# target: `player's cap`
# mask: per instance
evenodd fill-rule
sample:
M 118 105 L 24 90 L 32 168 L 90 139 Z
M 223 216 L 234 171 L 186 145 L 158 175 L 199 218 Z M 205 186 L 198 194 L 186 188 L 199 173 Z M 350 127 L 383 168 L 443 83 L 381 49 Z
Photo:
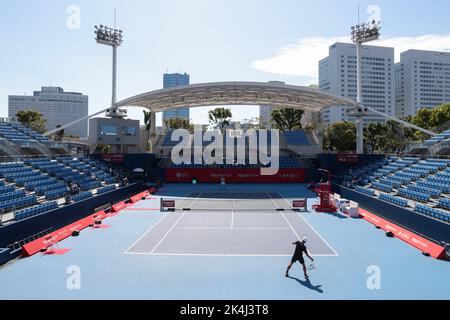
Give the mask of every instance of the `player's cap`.
M 306 243 L 307 242 L 307 238 L 305 237 L 303 237 L 302 240 L 303 243 Z

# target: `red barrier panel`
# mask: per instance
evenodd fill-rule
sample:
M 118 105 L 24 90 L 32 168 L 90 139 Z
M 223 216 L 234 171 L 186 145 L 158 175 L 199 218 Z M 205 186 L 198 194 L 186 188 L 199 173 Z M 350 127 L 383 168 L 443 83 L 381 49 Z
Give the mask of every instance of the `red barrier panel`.
M 135 203 L 141 200 L 143 196 L 143 193 L 139 194 L 138 194 L 134 196 L 133 195 L 130 199 L 130 202 Z
M 127 203 L 126 205 L 125 201 L 123 201 L 113 205 L 111 211 L 112 212 L 118 212 L 123 209 L 127 207 Z
M 445 256 L 445 248 L 438 245 L 397 225 L 386 220 L 376 215 L 365 210 L 360 208 L 359 211 L 360 215 L 367 221 L 379 227 L 385 231 L 389 231 L 393 233 L 394 236 L 404 241 L 423 252 L 428 254 L 432 257 L 438 259 L 443 259 Z
M 104 211 L 100 211 L 83 219 L 76 222 L 47 235 L 29 243 L 23 246 L 22 250 L 23 256 L 30 256 L 51 245 L 59 242 L 71 236 L 74 231 L 80 231 L 84 229 L 93 224 L 95 219 L 103 220 L 106 216 L 106 214 Z
M 227 168 L 228 169 L 218 168 L 168 168 L 166 171 L 166 182 L 179 182 L 190 183 L 195 178 L 198 182 L 209 183 L 219 183 L 222 177 L 224 177 L 227 183 L 238 183 L 242 182 L 249 183 L 301 183 L 305 181 L 305 169 L 288 169 L 286 168 L 280 169 L 276 175 L 265 176 L 260 174 L 260 169 Z
M 139 201 L 143 198 L 145 198 L 149 196 L 150 192 L 149 191 L 145 191 L 143 192 L 142 192 L 136 195 L 131 197 L 130 200 L 133 203 L 135 203 Z

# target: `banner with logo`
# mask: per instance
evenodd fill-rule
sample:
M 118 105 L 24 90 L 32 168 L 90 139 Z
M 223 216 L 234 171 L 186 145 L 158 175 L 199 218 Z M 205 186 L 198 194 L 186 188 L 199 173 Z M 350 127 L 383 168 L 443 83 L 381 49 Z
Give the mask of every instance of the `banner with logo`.
M 356 164 L 359 163 L 359 155 L 357 154 L 337 154 L 337 161 L 340 162 L 352 164 Z
M 112 153 L 108 154 L 102 154 L 102 159 L 107 162 L 115 163 L 119 164 L 123 164 L 124 160 L 124 155 L 121 153 Z
M 260 169 L 255 169 L 231 168 L 226 169 L 208 168 L 168 168 L 166 171 L 166 182 L 173 183 L 179 182 L 186 183 L 190 183 L 194 179 L 201 183 L 220 183 L 222 176 L 225 180 L 225 182 L 240 183 L 301 183 L 305 181 L 305 169 L 288 169 L 286 168 L 280 169 L 276 175 L 265 176 L 260 174 Z

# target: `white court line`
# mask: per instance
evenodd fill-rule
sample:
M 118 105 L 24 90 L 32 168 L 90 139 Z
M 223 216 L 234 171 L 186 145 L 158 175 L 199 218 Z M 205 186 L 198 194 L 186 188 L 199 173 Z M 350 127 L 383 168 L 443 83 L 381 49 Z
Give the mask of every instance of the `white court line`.
M 340 255 L 334 249 L 321 235 L 304 217 L 302 215 L 298 214 L 296 215 L 301 218 L 318 236 L 334 253 L 335 257 L 336 256 Z M 286 198 L 283 197 L 283 199 L 287 202 Z
M 326 245 L 333 251 L 335 256 L 336 256 L 340 255 L 334 249 L 321 235 L 307 220 L 300 215 L 297 215 L 313 230 Z
M 156 249 L 168 235 L 175 227 L 178 223 L 184 216 L 186 213 L 187 212 L 183 212 L 181 215 L 169 229 L 164 235 L 158 242 L 155 246 L 151 251 L 150 253 L 153 253 Z M 189 208 L 192 208 L 193 204 L 200 198 L 198 196 L 191 204 Z M 200 196 L 202 193 L 199 194 L 199 195 Z
M 284 214 L 284 212 L 281 212 L 283 217 L 285 221 L 289 226 L 298 238 L 300 241 L 300 238 L 292 226 L 287 219 Z M 279 208 L 269 193 L 267 191 L 267 194 L 272 201 L 273 205 L 274 204 L 276 208 Z
M 126 254 L 135 255 L 142 255 L 165 256 L 190 256 L 213 257 L 292 257 L 292 254 L 287 255 L 275 254 L 272 255 L 268 254 L 205 254 L 171 253 L 153 253 L 139 252 L 141 253 L 133 252 L 129 252 Z M 312 256 L 317 257 L 334 257 L 337 255 L 327 254 L 311 254 Z
M 338 256 L 338 253 L 334 249 L 321 235 L 304 217 L 302 215 L 298 214 L 296 215 L 301 218 L 317 235 L 334 253 L 335 256 Z M 289 205 L 289 202 L 283 197 L 283 198 Z
M 235 204 L 235 200 L 233 200 L 233 203 L 231 215 L 231 229 L 233 229 L 234 223 L 234 212 Z
M 125 251 L 125 253 L 129 253 L 127 252 L 138 243 L 149 233 L 158 225 L 169 215 L 167 214 L 165 214 L 153 225 L 140 237 Z
M 226 227 L 181 227 L 177 227 L 173 229 L 176 230 L 230 230 L 230 228 Z M 242 228 L 233 228 L 233 230 L 290 230 L 290 228 L 268 228 L 260 227 L 262 228 L 254 227 L 244 228 L 240 227 Z
M 151 251 L 150 253 L 153 253 L 155 250 L 162 242 L 174 228 L 176 225 L 181 219 L 185 214 L 185 212 L 181 214 L 181 215 L 169 229 L 164 235 L 158 242 Z

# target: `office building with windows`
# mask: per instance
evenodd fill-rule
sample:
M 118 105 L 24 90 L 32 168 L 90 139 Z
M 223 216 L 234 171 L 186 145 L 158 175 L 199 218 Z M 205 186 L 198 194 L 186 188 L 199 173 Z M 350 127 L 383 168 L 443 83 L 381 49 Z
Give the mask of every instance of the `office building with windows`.
M 450 53 L 446 52 L 440 52 L 416 50 L 409 50 L 401 54 L 400 62 L 395 65 L 396 99 L 396 112 L 398 117 L 403 117 L 415 114 L 420 108 L 431 108 L 450 102 Z
M 74 92 L 65 92 L 61 87 L 42 87 L 40 91 L 34 91 L 33 96 L 25 95 L 10 95 L 8 101 L 8 116 L 11 118 L 15 117 L 18 112 L 24 110 L 35 110 L 42 114 L 47 120 L 47 130 L 55 129 L 59 125 L 63 125 L 88 116 L 88 96 Z M 88 119 L 81 121 L 71 127 L 65 129 L 65 133 L 83 138 L 88 137 Z
M 187 85 L 191 84 L 190 83 L 190 76 L 186 73 L 182 74 L 176 73 L 171 74 L 163 74 L 163 88 L 169 88 Z M 177 109 L 168 111 L 164 111 L 162 117 L 163 125 L 167 121 L 165 120 L 175 118 L 180 118 L 189 120 L 190 117 L 189 108 L 181 108 Z
M 362 103 L 367 106 L 389 115 L 395 115 L 395 101 L 394 48 L 374 46 L 363 46 L 362 71 Z M 323 59 L 319 63 L 319 89 L 330 93 L 352 99 L 357 101 L 357 69 L 356 48 L 356 44 L 336 43 L 329 47 L 329 56 Z M 347 106 L 336 106 L 325 109 L 321 111 L 321 118 L 325 125 L 329 125 L 336 122 L 353 120 L 347 116 Z M 374 122 L 382 122 L 387 121 L 382 116 L 371 114 L 365 118 L 365 123 Z

